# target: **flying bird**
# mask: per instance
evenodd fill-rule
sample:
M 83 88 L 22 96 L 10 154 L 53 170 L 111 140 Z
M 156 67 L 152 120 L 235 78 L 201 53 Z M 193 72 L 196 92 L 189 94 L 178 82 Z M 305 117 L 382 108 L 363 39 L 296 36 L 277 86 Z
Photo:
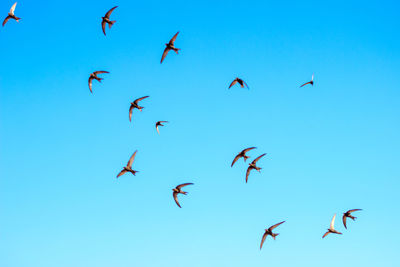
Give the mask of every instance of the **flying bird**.
M 9 12 L 7 17 L 4 20 L 2 24 L 3 28 L 4 27 L 6 23 L 7 23 L 9 19 L 13 19 L 17 21 L 18 23 L 21 18 L 18 17 L 14 15 L 15 8 L 16 8 L 17 3 L 18 2 L 14 3 Z
M 104 15 L 106 16 L 102 17 L 102 24 L 101 22 L 102 28 L 104 35 L 106 35 L 105 28 L 106 28 L 106 24 L 108 24 L 110 30 L 111 28 L 116 21 L 115 20 L 113 21 L 110 20 L 111 13 L 119 6 L 116 6 L 112 8 Z
M 257 148 L 255 147 L 249 147 L 251 148 L 247 148 L 243 150 L 238 154 L 237 155 L 234 159 L 231 165 L 231 167 L 235 164 L 237 160 L 238 160 L 242 157 L 243 157 L 245 162 L 246 162 L 246 160 L 250 157 L 246 155 L 247 152 L 251 150 Z
M 122 171 L 117 175 L 117 178 L 126 173 L 127 172 L 129 172 L 133 174 L 133 175 L 137 175 L 136 174 L 138 171 L 133 170 L 132 167 L 133 162 L 137 153 L 137 149 L 133 154 L 129 160 L 127 164 L 127 166 L 123 167 Z
M 343 233 L 336 231 L 334 228 L 334 224 L 336 215 L 335 213 L 330 224 L 330 228 L 326 230 L 328 231 L 321 237 L 323 238 L 327 236 L 327 235 L 331 233 L 337 234 L 341 234 Z
M 309 85 L 313 86 L 314 82 L 313 83 L 314 75 L 313 73 L 311 81 L 308 82 L 301 85 L 300 87 L 302 87 L 308 84 L 311 84 Z
M 100 82 L 105 78 L 101 78 L 96 75 L 100 74 L 109 73 L 108 71 L 96 71 L 90 74 L 88 82 L 90 91 L 92 94 L 92 80 L 94 79 L 98 81 L 99 82 Z
M 161 64 L 167 55 L 170 50 L 172 50 L 178 54 L 178 51 L 182 49 L 176 48 L 175 49 L 174 43 L 179 33 L 179 30 L 172 38 L 169 42 L 165 44 L 166 46 L 163 53 L 160 64 Z
M 267 229 L 265 229 L 265 233 L 263 235 L 262 240 L 260 246 L 260 251 L 262 248 L 263 244 L 265 240 L 268 235 L 271 235 L 274 240 L 275 240 L 276 236 L 280 234 L 278 233 L 274 233 L 271 231 L 281 224 L 285 222 L 286 221 L 282 221 L 282 222 L 276 224 L 272 226 Z
M 179 204 L 177 196 L 179 195 L 177 194 L 182 194 L 187 195 L 187 192 L 180 190 L 184 187 L 189 185 L 193 185 L 193 183 L 183 183 L 185 184 L 181 184 L 172 189 L 173 193 L 173 196 L 175 201 L 177 205 L 181 208 L 180 204 Z
M 157 127 L 161 126 L 165 126 L 161 123 L 168 123 L 168 121 L 157 121 L 156 124 L 156 129 L 159 135 L 159 128 Z
M 249 173 L 250 175 L 251 170 L 255 169 L 256 170 L 260 172 L 261 168 L 257 166 L 256 165 L 257 161 L 265 155 L 267 154 L 265 153 L 261 155 L 255 159 L 250 163 L 249 162 L 249 166 L 246 173 L 246 182 L 247 184 Z
M 237 83 L 240 83 L 238 84 L 242 87 L 240 88 L 244 88 L 245 85 L 248 89 L 249 88 L 246 82 L 245 82 L 241 79 L 237 77 L 237 78 L 234 79 L 230 85 L 228 89 L 229 89 Z
M 133 102 L 132 101 L 130 106 L 129 113 L 129 120 L 131 121 L 132 116 L 132 112 L 134 108 L 136 108 L 141 111 L 145 107 L 139 106 L 138 102 L 142 100 L 149 97 L 150 96 L 145 96 L 137 99 Z
M 353 210 L 348 210 L 347 212 L 343 214 L 343 219 L 342 217 L 344 226 L 347 230 L 347 227 L 346 222 L 347 218 L 351 218 L 354 221 L 357 217 L 352 216 L 351 213 L 356 211 L 360 211 L 363 209 L 351 209 Z

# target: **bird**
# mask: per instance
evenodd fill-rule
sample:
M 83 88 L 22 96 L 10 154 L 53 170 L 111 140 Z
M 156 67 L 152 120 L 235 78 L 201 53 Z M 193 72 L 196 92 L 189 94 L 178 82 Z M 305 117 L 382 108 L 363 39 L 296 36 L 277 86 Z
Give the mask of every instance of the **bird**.
M 342 218 L 343 220 L 344 227 L 347 229 L 347 227 L 346 222 L 347 218 L 350 218 L 354 221 L 357 217 L 352 216 L 351 213 L 356 211 L 360 211 L 363 209 L 351 209 L 353 210 L 348 210 L 348 211 L 344 213 Z
M 140 110 L 141 112 L 144 107 L 139 106 L 138 103 L 140 101 L 144 99 L 149 97 L 150 96 L 145 96 L 140 98 L 139 98 L 133 101 L 135 102 L 131 102 L 130 108 L 129 111 L 129 120 L 131 121 L 132 116 L 132 112 L 134 108 L 136 108 Z
M 170 50 L 172 50 L 178 54 L 178 51 L 182 49 L 180 49 L 175 47 L 174 44 L 175 41 L 179 33 L 179 30 L 172 38 L 169 42 L 165 44 L 166 46 L 162 55 L 161 61 L 160 64 L 161 64 L 167 55 Z
M 102 28 L 104 35 L 106 35 L 105 28 L 107 23 L 108 24 L 110 30 L 112 26 L 116 21 L 115 20 L 113 21 L 110 20 L 111 13 L 119 6 L 116 6 L 112 8 L 104 15 L 106 16 L 102 17 L 102 24 L 101 22 Z
M 275 240 L 276 236 L 280 234 L 278 233 L 274 233 L 271 231 L 281 224 L 285 222 L 286 221 L 281 221 L 283 222 L 280 222 L 272 226 L 267 229 L 265 229 L 265 233 L 263 234 L 260 246 L 260 251 L 262 248 L 263 244 L 265 240 L 268 235 L 271 235 L 274 240 Z
M 313 73 L 311 81 L 308 82 L 301 85 L 300 88 L 308 84 L 311 84 L 309 85 L 313 86 L 314 82 L 313 83 L 314 75 Z
M 334 224 L 336 215 L 335 213 L 332 219 L 330 224 L 330 228 L 326 230 L 328 231 L 321 237 L 323 238 L 327 236 L 327 235 L 331 233 L 337 234 L 341 234 L 343 233 L 336 231 L 334 228 Z
M 240 83 L 238 84 L 242 87 L 240 88 L 244 88 L 245 85 L 248 89 L 249 88 L 246 82 L 245 82 L 241 79 L 237 77 L 237 78 L 234 79 L 231 83 L 228 89 L 229 89 L 237 83 Z
M 7 23 L 9 19 L 13 19 L 17 21 L 18 23 L 21 18 L 20 18 L 16 16 L 15 15 L 14 13 L 17 3 L 18 2 L 14 3 L 9 12 L 7 17 L 4 20 L 2 24 L 3 28 L 4 27 L 6 23 Z
M 90 91 L 92 94 L 92 80 L 94 79 L 100 82 L 104 79 L 97 76 L 98 74 L 109 73 L 108 71 L 96 71 L 90 74 L 88 82 Z
M 159 131 L 158 127 L 161 126 L 165 126 L 161 123 L 168 123 L 168 121 L 157 121 L 156 124 L 156 126 L 155 126 L 158 133 L 159 135 Z
M 250 175 L 250 171 L 254 169 L 260 172 L 261 168 L 257 166 L 256 165 L 257 161 L 265 155 L 267 154 L 265 153 L 261 155 L 255 159 L 250 163 L 249 162 L 249 167 L 247 168 L 246 177 L 246 182 L 247 184 L 249 173 Z
M 137 149 L 133 154 L 129 160 L 127 164 L 117 176 L 117 178 L 126 173 L 126 172 L 130 172 L 131 173 L 135 176 L 138 171 L 133 170 L 132 167 L 133 162 L 137 153 Z
M 189 185 L 193 185 L 193 183 L 183 183 L 185 184 L 181 184 L 172 189 L 173 193 L 173 197 L 177 205 L 181 208 L 180 204 L 179 204 L 177 196 L 179 195 L 177 194 L 182 194 L 187 195 L 187 192 L 180 190 L 184 187 Z
M 257 148 L 255 147 L 251 147 L 247 148 L 243 150 L 238 154 L 237 155 L 234 159 L 231 165 L 232 168 L 233 166 L 236 162 L 238 160 L 242 157 L 243 157 L 245 162 L 246 162 L 246 160 L 250 157 L 246 155 L 247 152 L 251 150 Z

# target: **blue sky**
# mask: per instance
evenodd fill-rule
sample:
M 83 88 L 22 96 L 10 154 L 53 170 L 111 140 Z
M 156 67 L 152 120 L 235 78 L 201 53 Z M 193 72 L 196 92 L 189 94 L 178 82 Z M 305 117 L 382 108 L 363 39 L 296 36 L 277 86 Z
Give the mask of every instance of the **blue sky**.
M 8 267 L 95 266 L 398 266 L 399 177 L 400 45 L 398 12 L 400 5 L 397 1 L 229 1 L 62 1 L 39 1 L 18 1 L 15 14 L 23 19 L 18 23 L 10 20 L 0 33 L 1 58 L 0 75 L 0 265 Z M 230 164 L 236 153 L 250 145 L 258 148 L 248 154 L 253 158 L 263 153 L 268 153 L 259 163 L 261 173 L 253 172 L 245 185 L 246 164 L 241 160 L 231 169 Z M 119 5 L 112 16 L 117 22 L 105 37 L 100 30 L 101 17 L 114 5 Z M 159 64 L 164 44 L 180 30 L 175 46 L 182 49 L 179 55 L 169 54 L 163 64 Z M 194 182 L 193 186 L 187 187 L 188 195 L 180 197 L 181 210 L 173 202 L 171 189 L 182 182 Z M 136 148 L 138 152 L 134 165 L 137 176 L 126 174 L 117 181 L 116 176 Z M 283 220 L 287 221 L 275 230 L 280 234 L 274 242 L 269 236 L 260 252 L 259 245 L 264 229 Z M 96 70 L 110 70 L 101 84 L 94 82 L 92 96 L 87 85 L 88 74 Z M 341 213 L 353 208 L 362 208 L 356 222 L 350 221 L 346 231 L 341 224 Z M 142 102 L 143 112 L 134 111 L 132 124 L 128 119 L 129 102 L 146 95 L 151 96 Z M 344 234 L 321 239 L 334 213 L 338 214 L 336 228 Z M 236 76 L 242 77 L 250 86 L 250 90 L 227 87 Z M 1 15 L 5 17 L 13 1 L 0 2 Z M 156 134 L 154 125 L 157 120 L 171 121 Z M 299 88 L 315 72 L 315 86 Z

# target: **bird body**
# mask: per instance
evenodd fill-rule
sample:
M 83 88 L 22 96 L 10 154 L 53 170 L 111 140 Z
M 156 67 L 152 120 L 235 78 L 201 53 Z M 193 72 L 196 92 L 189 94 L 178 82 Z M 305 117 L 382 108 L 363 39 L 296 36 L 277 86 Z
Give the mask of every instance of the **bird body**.
M 281 224 L 285 222 L 286 221 L 282 221 L 282 222 L 276 224 L 272 226 L 267 229 L 265 229 L 265 233 L 263 234 L 262 239 L 260 246 L 260 250 L 262 249 L 263 243 L 264 243 L 267 236 L 269 235 L 275 240 L 277 235 L 279 235 L 279 233 L 274 233 L 271 231 Z
M 4 20 L 2 24 L 3 28 L 4 27 L 6 23 L 7 23 L 9 19 L 13 19 L 17 21 L 18 23 L 21 18 L 20 18 L 16 16 L 15 15 L 14 13 L 17 3 L 18 2 L 14 3 L 9 12 L 7 17 Z
M 357 217 L 352 216 L 351 213 L 356 211 L 360 211 L 363 209 L 353 209 L 351 210 L 346 211 L 348 212 L 343 213 L 343 218 L 342 216 L 343 223 L 345 228 L 347 229 L 347 225 L 346 224 L 347 218 L 349 218 L 353 220 L 354 222 Z
M 170 50 L 173 50 L 177 55 L 180 49 L 175 47 L 174 44 L 175 41 L 179 33 L 179 30 L 172 38 L 169 42 L 165 44 L 166 48 L 164 50 L 161 60 L 160 64 L 162 63 Z
M 246 82 L 245 82 L 241 79 L 238 77 L 234 79 L 231 83 L 228 89 L 229 89 L 237 83 L 242 87 L 240 88 L 244 88 L 245 85 L 248 89 L 249 88 Z
M 159 131 L 159 126 L 165 126 L 161 123 L 168 123 L 168 121 L 157 121 L 156 124 L 156 126 L 155 126 L 158 133 L 159 134 L 160 134 Z
M 132 167 L 133 162 L 137 153 L 137 150 L 136 150 L 131 157 L 128 162 L 126 166 L 123 167 L 122 171 L 120 171 L 120 172 L 117 176 L 117 178 L 126 173 L 127 172 L 129 172 L 133 174 L 133 175 L 137 175 L 136 174 L 138 171 L 133 170 Z
M 139 110 L 139 111 L 143 111 L 141 110 L 145 107 L 140 106 L 138 103 L 142 100 L 149 97 L 150 96 L 146 96 L 139 98 L 132 102 L 131 103 L 129 111 L 129 118 L 130 122 L 132 118 L 132 113 L 135 108 Z
M 250 175 L 251 170 L 256 170 L 260 172 L 262 168 L 261 168 L 257 166 L 256 165 L 257 161 L 265 155 L 267 154 L 265 153 L 261 155 L 255 159 L 250 163 L 249 162 L 249 167 L 247 168 L 246 177 L 246 182 L 247 184 L 249 173 Z
M 89 88 L 91 93 L 93 93 L 92 90 L 92 82 L 94 79 L 98 81 L 99 82 L 100 82 L 105 78 L 101 78 L 97 76 L 98 74 L 109 73 L 108 71 L 96 71 L 92 73 L 91 73 L 88 80 Z
M 179 202 L 177 197 L 179 193 L 180 194 L 187 195 L 187 192 L 183 191 L 182 188 L 189 185 L 193 185 L 193 183 L 183 183 L 185 184 L 181 184 L 172 189 L 173 193 L 173 197 L 175 201 L 179 208 L 180 207 L 181 209 L 181 206 Z
M 101 26 L 102 24 L 102 30 L 105 36 L 106 35 L 105 28 L 107 23 L 109 27 L 110 30 L 112 26 L 116 21 L 114 20 L 115 21 L 110 20 L 111 13 L 119 6 L 116 6 L 112 8 L 104 15 L 106 16 L 102 17 L 102 21 Z
M 334 224 L 336 216 L 336 215 L 335 213 L 331 221 L 330 226 L 327 230 L 327 232 L 321 237 L 323 238 L 327 236 L 328 234 L 332 233 L 336 234 L 340 234 L 341 235 L 342 233 L 336 230 L 335 231 Z
M 239 160 L 243 156 L 245 163 L 247 159 L 250 158 L 250 157 L 246 155 L 247 152 L 251 150 L 257 148 L 255 147 L 250 147 L 248 148 L 247 148 L 243 150 L 238 154 L 237 155 L 234 159 L 231 165 L 231 167 L 235 164 L 237 160 Z

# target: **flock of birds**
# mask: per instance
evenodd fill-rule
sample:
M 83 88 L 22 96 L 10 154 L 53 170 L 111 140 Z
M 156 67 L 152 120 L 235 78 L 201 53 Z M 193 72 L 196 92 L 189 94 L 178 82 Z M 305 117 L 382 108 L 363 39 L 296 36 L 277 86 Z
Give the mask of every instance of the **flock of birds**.
M 179 33 L 178 31 L 165 46 L 160 62 L 161 64 L 172 49 L 177 55 L 180 49 L 176 48 L 174 44 Z M 106 26 L 108 25 L 110 30 L 116 21 L 110 19 L 111 13 L 119 6 L 115 6 L 108 11 L 102 18 L 101 27 L 105 36 L 106 34 Z M 137 153 L 137 149 L 130 158 L 126 166 L 118 173 L 117 178 L 128 172 L 136 176 L 137 171 L 132 169 L 132 165 L 135 159 Z M 178 198 L 179 194 L 187 195 L 187 192 L 183 191 L 182 188 L 189 185 L 193 185 L 193 183 L 183 183 L 172 189 L 174 200 L 179 208 L 181 208 Z M 252 160 L 247 169 L 245 181 L 248 182 L 249 175 L 252 170 L 256 170 L 260 172 L 262 168 L 256 165 L 259 160 L 267 154 L 265 153 Z M 282 221 L 266 229 L 262 237 L 260 248 L 261 249 L 268 235 L 270 235 L 274 240 L 278 234 L 273 232 L 274 229 L 286 221 Z M 129 121 L 132 121 L 132 115 L 134 108 L 142 112 L 143 107 L 139 105 L 139 102 L 149 97 L 150 96 L 144 96 L 132 101 L 129 110 Z M 89 75 L 88 85 L 90 92 L 93 93 L 92 88 L 92 81 L 95 80 L 100 82 L 104 79 L 97 76 L 100 74 L 105 74 L 110 73 L 107 71 L 95 71 Z M 234 157 L 231 167 L 241 158 L 243 158 L 245 162 L 250 157 L 245 154 L 257 147 L 250 147 L 243 150 Z M 343 225 L 347 230 L 347 218 L 354 220 L 357 218 L 352 215 L 353 212 L 360 211 L 362 209 L 351 209 L 344 213 L 342 217 Z M 14 3 L 11 8 L 7 16 L 2 23 L 3 27 L 11 18 L 17 22 L 21 19 L 14 14 L 17 3 Z M 322 237 L 324 238 L 331 233 L 334 234 L 343 234 L 336 230 L 334 226 L 336 214 L 334 214 L 329 227 Z M 242 78 L 236 77 L 230 84 L 228 89 L 238 83 L 242 88 L 246 87 L 249 88 L 246 82 L 241 79 Z M 164 126 L 163 123 L 168 123 L 168 121 L 157 121 L 155 125 L 156 129 L 159 135 L 159 127 Z M 300 87 L 307 85 L 314 86 L 314 75 L 313 73 L 311 80 L 301 85 Z

